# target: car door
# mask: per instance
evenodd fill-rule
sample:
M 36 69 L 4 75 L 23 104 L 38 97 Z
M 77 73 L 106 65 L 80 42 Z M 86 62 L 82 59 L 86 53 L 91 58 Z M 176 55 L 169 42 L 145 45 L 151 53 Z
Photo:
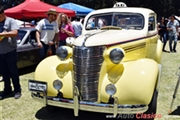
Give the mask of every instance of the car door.
M 23 64 L 24 62 L 24 67 L 29 66 L 36 64 L 40 61 L 39 54 L 39 47 L 37 45 L 37 41 L 35 36 L 36 32 L 34 29 L 33 31 L 29 31 L 29 34 L 27 38 L 22 46 L 22 50 L 23 50 L 24 57 L 23 62 L 24 60 Z
M 149 37 L 147 42 L 148 42 L 147 58 L 148 57 L 154 59 L 155 59 L 156 55 L 155 56 L 157 43 L 158 38 L 157 31 L 156 18 L 156 14 L 152 14 L 154 13 L 150 14 L 148 20 L 149 18 L 148 25 L 148 35 Z
M 23 68 L 24 66 L 24 53 L 22 47 L 24 39 L 26 38 L 28 33 L 26 32 L 28 31 L 20 30 L 19 29 L 18 34 L 16 38 L 17 44 L 17 64 L 18 68 Z

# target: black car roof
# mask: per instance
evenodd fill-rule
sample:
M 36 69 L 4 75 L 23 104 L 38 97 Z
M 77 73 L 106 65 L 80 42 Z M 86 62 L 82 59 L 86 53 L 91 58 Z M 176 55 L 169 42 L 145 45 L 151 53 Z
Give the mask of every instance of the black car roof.
M 20 27 L 19 31 L 20 30 L 23 30 L 28 31 L 26 30 L 35 31 L 36 30 L 35 27 Z

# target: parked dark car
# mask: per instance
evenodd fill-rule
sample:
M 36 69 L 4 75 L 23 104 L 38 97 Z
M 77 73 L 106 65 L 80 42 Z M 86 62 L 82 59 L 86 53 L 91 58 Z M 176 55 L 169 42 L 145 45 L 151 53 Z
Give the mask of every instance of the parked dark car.
M 18 68 L 21 68 L 37 64 L 40 62 L 39 54 L 39 50 L 37 45 L 37 41 L 35 36 L 36 32 L 36 29 L 33 27 L 27 27 L 25 28 L 20 28 L 18 32 L 17 41 L 17 61 L 18 59 L 17 64 Z M 2 79 L 1 74 L 0 76 L 0 82 Z
M 18 33 L 17 40 L 17 49 L 18 57 L 17 55 L 18 63 L 17 61 L 18 68 L 21 68 L 29 66 L 36 64 L 40 61 L 39 54 L 39 50 L 37 45 L 37 41 L 35 36 L 36 32 L 36 29 L 32 27 L 33 28 L 29 27 L 31 28 L 20 28 Z

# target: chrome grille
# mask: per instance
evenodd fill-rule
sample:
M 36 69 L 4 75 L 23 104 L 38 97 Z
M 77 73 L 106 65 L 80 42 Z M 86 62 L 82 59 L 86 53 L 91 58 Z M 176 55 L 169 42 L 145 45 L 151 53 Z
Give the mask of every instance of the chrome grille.
M 98 91 L 98 87 L 99 73 L 102 65 L 103 59 L 103 52 L 105 48 L 104 46 L 88 47 L 83 47 L 85 46 L 77 47 L 77 46 L 73 48 L 73 61 L 74 81 L 79 90 L 83 100 L 88 101 L 97 101 Z

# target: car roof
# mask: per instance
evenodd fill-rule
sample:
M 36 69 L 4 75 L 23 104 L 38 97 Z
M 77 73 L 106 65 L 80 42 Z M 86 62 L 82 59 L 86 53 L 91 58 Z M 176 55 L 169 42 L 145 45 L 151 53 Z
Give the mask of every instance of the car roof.
M 150 13 L 154 13 L 154 11 L 150 9 L 146 8 L 136 7 L 124 7 L 120 8 L 115 7 L 111 8 L 106 8 L 93 11 L 88 15 L 99 14 L 103 13 L 116 12 L 127 12 L 138 13 L 145 14 Z
M 30 30 L 31 31 L 35 31 L 36 30 L 35 27 L 20 27 L 19 31 L 20 30 L 22 30 L 26 31 Z

